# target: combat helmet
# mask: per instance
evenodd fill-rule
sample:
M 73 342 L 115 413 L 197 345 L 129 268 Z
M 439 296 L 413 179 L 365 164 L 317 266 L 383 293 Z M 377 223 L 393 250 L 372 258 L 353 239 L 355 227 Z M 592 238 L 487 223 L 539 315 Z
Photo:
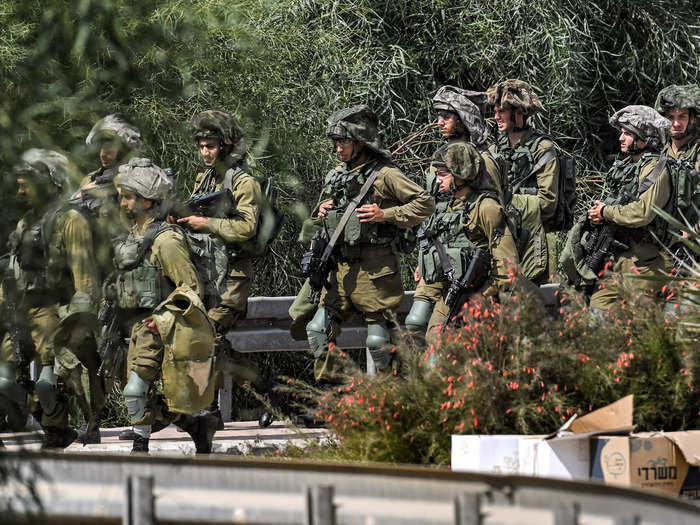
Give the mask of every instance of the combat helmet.
M 459 189 L 466 184 L 476 190 L 498 191 L 496 187 L 485 169 L 481 155 L 473 145 L 462 142 L 456 142 L 439 149 L 432 156 L 431 167 L 437 169 L 444 166 L 454 177 L 463 183 L 461 185 L 455 184 L 455 189 Z
M 164 202 L 171 194 L 173 190 L 173 184 L 171 180 L 163 169 L 156 165 L 149 158 L 131 158 L 128 163 L 122 164 L 119 168 L 118 174 L 115 181 L 116 186 L 135 193 L 142 198 L 158 202 Z
M 139 150 L 143 145 L 140 131 L 134 126 L 126 121 L 122 115 L 118 114 L 110 114 L 99 120 L 92 128 L 85 140 L 87 145 L 91 145 L 98 144 L 104 141 L 119 140 L 126 149 L 132 151 Z
M 697 128 L 697 119 L 700 118 L 700 86 L 697 84 L 689 84 L 687 85 L 671 85 L 661 90 L 658 95 L 655 104 L 655 108 L 663 117 L 668 110 L 673 108 L 688 109 L 692 111 L 695 118 L 694 122 L 690 124 L 684 134 L 673 136 L 678 139 L 683 138 L 689 134 L 694 134 Z
M 232 161 L 240 161 L 245 158 L 247 147 L 243 132 L 243 130 L 233 115 L 229 113 L 219 110 L 206 110 L 195 115 L 191 120 L 191 124 L 194 140 L 212 139 L 219 140 L 222 146 L 227 146 L 230 151 L 227 155 Z
M 390 159 L 391 155 L 388 150 L 384 149 L 378 131 L 378 119 L 375 113 L 366 105 L 358 105 L 339 110 L 335 112 L 328 118 L 326 135 L 333 140 L 342 139 L 350 139 L 355 141 L 364 143 L 370 150 L 383 157 Z
M 445 85 L 441 87 L 437 92 L 433 98 L 433 108 L 436 110 L 445 110 L 457 114 L 460 120 L 469 133 L 471 140 L 478 145 L 485 143 L 488 137 L 488 131 L 484 124 L 483 116 L 485 108 L 480 108 L 473 100 L 475 99 L 483 104 L 486 102 L 486 94 L 481 92 L 471 91 L 465 90 L 457 87 Z
M 31 148 L 23 153 L 21 157 L 21 161 L 15 168 L 15 173 L 20 174 L 26 173 L 31 177 L 43 183 L 52 184 L 60 190 L 66 189 L 69 182 L 69 174 L 72 165 L 66 156 L 53 150 L 35 148 Z
M 616 112 L 610 117 L 609 121 L 612 126 L 619 129 L 623 129 L 634 134 L 638 138 L 645 142 L 650 149 L 660 150 L 666 141 L 666 136 L 670 127 L 670 121 L 661 115 L 651 107 L 640 105 L 630 105 Z M 635 151 L 634 146 L 632 151 Z

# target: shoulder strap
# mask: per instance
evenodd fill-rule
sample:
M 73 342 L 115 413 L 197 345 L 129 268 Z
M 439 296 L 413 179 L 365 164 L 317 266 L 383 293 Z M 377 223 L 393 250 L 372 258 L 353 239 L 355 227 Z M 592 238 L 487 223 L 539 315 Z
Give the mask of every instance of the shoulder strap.
M 513 184 L 512 191 L 515 194 L 525 182 L 527 180 L 545 166 L 549 162 L 557 158 L 556 150 L 556 146 L 545 151 L 539 161 L 534 165 L 530 171 L 519 179 Z
M 149 251 L 152 247 L 156 237 L 161 233 L 170 229 L 171 229 L 170 225 L 164 221 L 155 221 L 148 225 L 144 234 L 143 241 L 140 247 L 135 262 L 123 269 L 127 271 L 131 270 L 141 265 Z M 162 227 L 167 224 L 167 227 Z
M 233 185 L 236 180 L 242 175 L 247 174 L 239 166 L 234 169 L 232 168 L 226 171 L 222 184 L 223 188 L 233 192 Z
M 350 217 L 360 202 L 365 196 L 376 179 L 380 170 L 376 169 L 376 161 L 371 166 L 372 172 L 366 180 L 357 195 L 352 199 L 340 220 L 327 245 L 321 258 L 321 262 L 328 260 L 332 252 Z
M 665 152 L 662 152 L 656 165 L 650 175 L 645 178 L 642 182 L 639 187 L 638 193 L 640 195 L 649 189 L 658 179 L 666 166 L 668 158 Z

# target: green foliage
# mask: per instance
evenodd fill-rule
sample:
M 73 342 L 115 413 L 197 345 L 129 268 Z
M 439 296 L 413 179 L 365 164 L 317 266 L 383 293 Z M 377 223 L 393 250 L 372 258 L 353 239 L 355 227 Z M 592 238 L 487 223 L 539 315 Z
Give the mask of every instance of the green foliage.
M 676 341 L 676 324 L 645 296 L 631 299 L 601 319 L 591 316 L 579 297 L 564 298 L 558 316 L 547 315 L 532 297 L 520 294 L 500 304 L 485 300 L 464 309 L 461 327 L 449 330 L 425 352 L 405 345 L 396 349 L 401 359 L 400 377 L 386 376 L 370 377 L 350 365 L 347 381 L 325 393 L 296 382 L 289 386 L 301 396 L 310 399 L 319 417 L 327 421 L 342 442 L 332 455 L 347 459 L 395 462 L 448 464 L 451 434 L 538 434 L 552 432 L 574 414 L 581 415 L 634 393 L 637 430 L 679 430 L 697 427 L 700 417 L 696 408 L 699 400 L 695 387 L 700 351 L 696 342 L 687 345 Z

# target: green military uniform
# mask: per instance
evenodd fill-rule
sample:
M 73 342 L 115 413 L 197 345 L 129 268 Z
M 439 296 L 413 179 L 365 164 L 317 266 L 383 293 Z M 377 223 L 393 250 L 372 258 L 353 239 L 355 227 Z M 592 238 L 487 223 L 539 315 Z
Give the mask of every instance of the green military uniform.
M 486 147 L 489 135 L 483 118 L 487 103 L 487 93 L 470 91 L 452 86 L 442 86 L 433 98 L 433 109 L 447 111 L 457 116 L 462 128 L 455 126 L 448 140 L 448 144 L 460 142 L 466 144 L 469 139 L 481 149 L 481 159 L 476 159 L 479 169 L 483 169 L 493 181 L 500 203 L 504 202 L 502 175 L 496 162 Z M 427 283 L 422 275 L 415 292 L 413 305 L 406 318 L 406 327 L 408 331 L 425 333 L 435 304 L 440 301 L 446 291 L 447 283 L 441 282 Z M 435 168 L 432 164 L 426 174 L 426 187 L 436 199 L 436 212 L 424 225 L 423 229 L 430 229 L 429 223 L 435 222 L 436 218 L 446 212 L 454 203 L 451 195 L 440 193 L 436 178 Z M 427 239 L 421 241 L 421 256 L 429 246 Z M 441 158 L 448 145 L 443 145 L 436 153 L 436 158 Z
M 336 245 L 339 254 L 338 269 L 330 275 L 330 285 L 324 290 L 319 309 L 307 328 L 311 348 L 316 358 L 316 378 L 320 379 L 330 373 L 332 367 L 328 359 L 329 330 L 331 318 L 342 319 L 348 317 L 354 309 L 362 313 L 368 325 L 367 347 L 379 371 L 389 370 L 391 355 L 383 346 L 390 342 L 389 327 L 394 328 L 393 319 L 404 294 L 399 268 L 398 245 L 399 229 L 415 227 L 434 211 L 434 200 L 425 190 L 405 177 L 390 161 L 390 154 L 382 148 L 378 135 L 376 115 L 366 106 L 356 106 L 334 113 L 329 119 L 328 136 L 335 140 L 351 139 L 355 144 L 362 143 L 366 152 L 362 162 L 351 160 L 350 165 L 340 165 L 326 176 L 320 202 L 331 199 L 334 205 L 326 214 L 323 227 L 332 235 L 351 200 L 357 196 L 363 184 L 373 174 L 377 175 L 370 189 L 358 206 L 373 203 L 383 210 L 384 221 L 361 223 L 355 211 L 349 219 Z
M 490 148 L 495 157 L 509 165 L 508 180 L 509 188 L 512 193 L 512 205 L 520 214 L 521 230 L 519 236 L 527 239 L 525 246 L 521 248 L 520 269 L 523 274 L 537 283 L 545 283 L 557 270 L 557 239 L 555 233 L 550 231 L 548 224 L 554 220 L 559 205 L 560 169 L 557 145 L 546 135 L 527 126 L 514 131 L 523 131 L 517 144 L 511 144 L 507 133 L 499 133 L 497 140 Z M 506 80 L 495 85 L 488 90 L 489 102 L 496 106 L 522 111 L 525 117 L 535 114 L 544 108 L 529 84 L 518 80 Z
M 506 218 L 498 198 L 498 192 L 491 175 L 487 171 L 482 157 L 472 143 L 459 142 L 450 145 L 442 152 L 438 152 L 434 158 L 433 165 L 444 165 L 453 176 L 456 189 L 455 196 L 443 212 L 434 214 L 427 226 L 443 245 L 454 269 L 454 279 L 460 279 L 467 270 L 471 256 L 476 248 L 487 248 L 492 256 L 492 265 L 490 277 L 480 291 L 486 295 L 495 295 L 498 291 L 507 290 L 517 270 L 518 256 L 512 234 L 506 223 Z M 420 270 L 427 283 L 443 281 L 445 277 L 437 248 L 433 247 L 421 254 Z M 441 297 L 434 309 L 428 325 L 427 337 L 429 341 L 434 340 L 436 328 L 444 322 L 449 310 L 444 300 L 448 288 L 445 283 Z
M 18 177 L 35 180 L 39 184 L 54 185 L 53 197 L 42 208 L 29 210 L 20 221 L 10 240 L 11 257 L 9 270 L 16 281 L 21 297 L 20 309 L 24 311 L 36 354 L 24 357 L 29 361 L 35 358 L 42 369 L 35 386 L 42 412 L 41 423 L 47 433 L 44 446 L 63 448 L 76 438 L 76 432 L 68 428 L 68 408 L 66 396 L 58 391 L 59 377 L 76 394 L 80 406 L 87 414 L 99 412 L 104 404 L 104 386 L 96 373 L 99 363 L 94 341 L 87 330 L 80 338 L 71 338 L 77 324 L 94 319 L 94 310 L 99 294 L 99 286 L 94 262 L 92 233 L 87 219 L 78 211 L 61 205 L 59 192 L 67 186 L 68 159 L 52 151 L 32 149 L 25 153 Z M 2 369 L 0 391 L 6 386 L 10 388 L 15 405 L 11 408 L 16 415 L 26 409 L 26 396 L 31 393 L 17 390 L 15 359 L 9 335 L 5 335 L 0 348 L 0 365 Z M 42 174 L 48 174 L 49 180 L 40 181 Z
M 190 348 L 186 342 L 180 341 L 178 349 L 169 349 L 163 340 L 166 323 L 170 334 L 173 329 L 183 331 L 184 319 L 181 312 L 167 323 L 155 322 L 161 334 L 156 336 L 147 326 L 151 319 L 161 319 L 167 309 L 174 313 L 183 303 L 190 303 L 193 309 L 204 308 L 199 297 L 201 293 L 200 281 L 190 256 L 184 233 L 179 227 L 157 219 L 158 207 L 168 196 L 173 186 L 163 171 L 149 160 L 136 158 L 120 168 L 116 183 L 121 192 L 133 192 L 141 199 L 150 200 L 156 208 L 139 224 L 134 225 L 126 238 L 117 242 L 114 249 L 117 274 L 115 285 L 117 304 L 124 317 L 133 322 L 127 357 L 128 379 L 124 391 L 129 417 L 137 436 L 134 442 L 134 451 L 147 451 L 151 427 L 157 420 L 164 424 L 173 422 L 185 429 L 193 438 L 198 452 L 211 452 L 211 437 L 216 429 L 217 420 L 211 421 L 208 414 L 196 417 L 190 416 L 212 402 L 214 328 L 203 316 L 195 330 L 187 329 Z M 207 359 L 212 362 L 207 374 L 196 376 L 195 370 L 202 368 L 193 364 L 185 369 L 181 381 L 198 383 L 198 389 L 188 391 L 190 399 L 184 404 L 156 395 L 150 385 L 158 378 L 162 376 L 165 396 L 169 394 L 166 385 L 177 381 L 182 368 L 174 365 L 179 361 L 200 362 L 203 341 L 209 343 Z M 180 299 L 168 303 L 173 294 Z M 166 370 L 176 376 L 167 375 Z
M 624 129 L 634 134 L 635 138 L 645 142 L 646 146 L 640 151 L 634 143 L 627 156 L 617 159 L 606 176 L 604 194 L 600 201 L 606 203 L 601 212 L 604 221 L 616 224 L 615 240 L 623 243 L 614 249 L 614 254 L 597 277 L 584 263 L 586 238 L 585 221 L 574 226 L 567 241 L 567 245 L 562 255 L 562 262 L 572 282 L 595 283 L 595 290 L 590 299 L 591 309 L 607 310 L 621 300 L 623 288 L 644 292 L 661 289 L 669 268 L 668 262 L 662 254 L 663 248 L 653 236 L 652 231 L 660 239 L 665 239 L 666 223 L 654 212 L 654 207 L 671 211 L 669 207 L 672 203 L 672 183 L 668 169 L 659 163 L 660 159 L 658 151 L 663 146 L 669 122 L 647 106 L 627 106 L 613 115 L 609 121 L 615 127 Z M 629 196 L 627 205 L 619 203 L 619 198 L 625 195 Z

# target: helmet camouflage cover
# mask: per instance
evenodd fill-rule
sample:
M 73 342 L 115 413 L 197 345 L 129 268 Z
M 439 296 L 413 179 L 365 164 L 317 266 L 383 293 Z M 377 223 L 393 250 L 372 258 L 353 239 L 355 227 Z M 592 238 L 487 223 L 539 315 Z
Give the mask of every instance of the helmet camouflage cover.
M 445 110 L 457 114 L 461 122 L 469 132 L 471 140 L 477 144 L 482 144 L 487 140 L 488 132 L 484 124 L 483 117 L 483 111 L 471 98 L 485 102 L 485 93 L 464 90 L 453 86 L 442 86 L 433 98 L 433 108 L 436 110 Z
M 487 91 L 489 103 L 496 107 L 520 109 L 526 117 L 544 110 L 543 106 L 539 98 L 535 93 L 533 87 L 529 84 L 521 80 L 515 79 L 510 79 L 500 82 L 491 87 Z
M 613 114 L 609 121 L 611 125 L 619 129 L 622 128 L 634 134 L 643 141 L 650 147 L 654 149 L 659 149 L 666 143 L 666 135 L 670 127 L 670 121 L 661 115 L 651 107 L 640 105 L 629 105 Z
M 85 141 L 87 145 L 97 144 L 103 141 L 118 139 L 130 150 L 136 150 L 141 148 L 143 144 L 140 132 L 136 127 L 130 124 L 120 114 L 110 114 L 99 120 L 92 128 Z
M 26 174 L 42 182 L 51 183 L 62 190 L 68 183 L 71 164 L 67 157 L 55 151 L 46 149 L 32 148 L 23 153 L 21 157 L 21 162 L 15 168 L 16 174 Z
M 431 165 L 436 168 L 445 167 L 454 177 L 463 181 L 467 184 L 472 185 L 477 180 L 482 160 L 478 151 L 472 146 L 464 142 L 456 142 L 439 149 L 433 154 Z
M 231 146 L 231 151 L 228 155 L 233 161 L 240 161 L 245 157 L 247 147 L 242 128 L 237 121 L 234 116 L 226 112 L 218 110 L 206 110 L 197 114 L 192 118 L 191 123 L 194 138 L 196 141 L 213 138 L 221 141 L 224 145 Z
M 675 107 L 682 109 L 693 109 L 696 115 L 700 116 L 700 86 L 697 84 L 690 84 L 686 85 L 671 85 L 661 90 L 658 95 L 655 104 L 655 109 L 664 116 L 666 111 Z
M 163 169 L 154 164 L 149 158 L 131 158 L 129 162 L 120 166 L 115 182 L 117 187 L 133 192 L 145 199 L 161 202 L 168 198 L 173 190 L 173 184 Z
M 378 119 L 375 113 L 366 105 L 358 105 L 336 111 L 328 118 L 326 135 L 332 139 L 351 139 L 365 144 L 370 149 L 381 156 L 388 158 L 391 156 L 390 152 L 383 148 L 378 129 Z

